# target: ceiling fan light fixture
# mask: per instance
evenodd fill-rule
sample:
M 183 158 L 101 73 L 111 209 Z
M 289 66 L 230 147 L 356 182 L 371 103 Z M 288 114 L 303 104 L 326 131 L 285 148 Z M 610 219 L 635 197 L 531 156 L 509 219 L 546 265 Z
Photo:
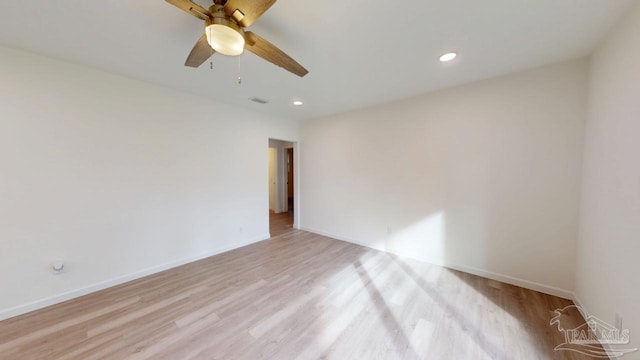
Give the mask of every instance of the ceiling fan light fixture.
M 224 55 L 233 56 L 237 56 L 242 54 L 244 50 L 245 40 L 238 25 L 231 21 L 224 18 L 215 18 L 215 17 L 207 21 L 205 31 L 207 41 L 214 50 Z

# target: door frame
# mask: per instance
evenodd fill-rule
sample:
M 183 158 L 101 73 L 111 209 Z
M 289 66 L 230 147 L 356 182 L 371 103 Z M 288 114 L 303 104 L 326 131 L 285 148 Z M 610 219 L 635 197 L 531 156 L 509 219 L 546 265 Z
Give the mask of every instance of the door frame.
M 275 212 L 284 212 L 288 211 L 287 171 L 285 160 L 287 157 L 286 149 L 293 149 L 293 190 L 294 196 L 293 227 L 299 230 L 300 208 L 301 201 L 300 196 L 300 166 L 299 143 L 296 141 L 290 141 L 273 138 L 269 138 L 268 147 L 272 147 L 276 148 L 276 194 Z
M 289 203 L 288 198 L 288 172 L 286 160 L 288 160 L 288 149 L 292 149 L 293 161 L 292 167 L 293 171 L 293 182 L 294 216 L 296 207 L 295 205 L 296 197 L 295 187 L 296 185 L 296 160 L 297 158 L 295 150 L 294 144 L 283 147 L 282 152 L 283 169 L 282 170 L 282 189 L 281 196 L 282 206 L 281 208 L 283 212 L 287 212 Z

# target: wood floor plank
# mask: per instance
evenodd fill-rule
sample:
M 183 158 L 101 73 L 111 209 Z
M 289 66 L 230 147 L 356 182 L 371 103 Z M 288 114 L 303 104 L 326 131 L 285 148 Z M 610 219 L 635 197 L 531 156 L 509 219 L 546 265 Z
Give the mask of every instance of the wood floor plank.
M 293 221 L 293 211 L 278 213 L 277 214 L 270 210 L 270 232 L 271 236 L 277 236 L 286 233 L 292 229 Z
M 156 274 L 12 319 L 0 322 L 0 359 L 40 359 L 395 359 L 588 359 L 576 353 L 559 353 L 552 349 L 565 339 L 550 322 L 554 310 L 573 304 L 568 300 L 381 252 L 302 231 L 289 228 L 272 239 Z M 584 321 L 578 313 L 570 321 L 577 325 Z

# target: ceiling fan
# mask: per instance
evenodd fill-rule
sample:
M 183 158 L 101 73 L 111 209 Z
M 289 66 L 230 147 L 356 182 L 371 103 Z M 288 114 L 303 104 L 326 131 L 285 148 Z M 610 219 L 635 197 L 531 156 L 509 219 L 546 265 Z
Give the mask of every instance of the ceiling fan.
M 214 0 L 212 6 L 208 10 L 190 0 L 166 0 L 167 2 L 196 17 L 205 21 L 205 32 L 196 43 L 185 62 L 185 66 L 198 67 L 216 52 L 230 56 L 241 55 L 244 49 L 248 50 L 260 57 L 301 77 L 305 76 L 309 72 L 293 59 L 275 46 L 254 33 L 244 29 L 253 23 L 274 4 L 276 0 Z

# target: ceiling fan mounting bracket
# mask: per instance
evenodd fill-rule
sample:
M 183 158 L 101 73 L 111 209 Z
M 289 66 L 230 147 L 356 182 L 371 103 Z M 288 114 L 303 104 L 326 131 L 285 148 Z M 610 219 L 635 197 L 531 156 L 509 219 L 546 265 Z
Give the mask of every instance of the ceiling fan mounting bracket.
M 200 12 L 197 8 L 193 8 L 193 7 L 188 10 L 192 13 L 197 17 L 203 20 L 204 20 L 209 17 L 208 14 L 207 14 Z
M 241 23 L 245 16 L 245 14 L 241 11 L 238 9 L 236 9 L 231 15 L 232 18 L 239 24 Z

